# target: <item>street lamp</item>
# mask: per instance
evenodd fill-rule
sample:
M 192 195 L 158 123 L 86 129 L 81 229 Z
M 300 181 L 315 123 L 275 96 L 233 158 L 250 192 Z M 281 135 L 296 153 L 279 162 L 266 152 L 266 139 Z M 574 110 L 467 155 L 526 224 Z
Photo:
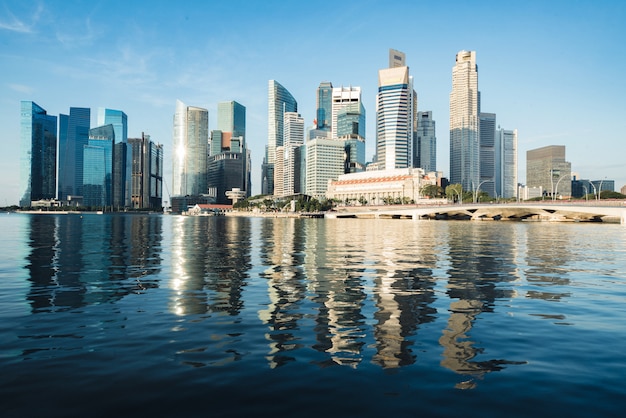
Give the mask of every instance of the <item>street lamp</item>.
M 589 183 L 594 189 L 594 195 L 596 196 L 596 200 L 598 200 L 598 196 L 599 197 L 597 193 L 597 190 L 595 186 L 592 182 L 589 182 Z
M 601 179 L 598 190 L 598 199 L 599 201 L 601 197 L 602 187 L 603 180 L 607 178 L 606 177 L 603 179 Z
M 477 201 L 477 195 L 479 191 L 481 185 L 486 182 L 490 182 L 493 180 L 484 180 L 479 183 L 477 188 L 474 190 L 473 199 L 473 203 L 476 203 Z M 472 184 L 473 186 L 473 182 L 472 180 Z
M 554 196 L 553 194 L 553 200 L 555 200 L 556 196 L 557 193 L 558 195 L 558 186 L 560 182 L 562 179 L 568 177 L 566 176 L 570 176 L 570 174 L 565 174 L 565 175 L 560 177 L 556 184 Z

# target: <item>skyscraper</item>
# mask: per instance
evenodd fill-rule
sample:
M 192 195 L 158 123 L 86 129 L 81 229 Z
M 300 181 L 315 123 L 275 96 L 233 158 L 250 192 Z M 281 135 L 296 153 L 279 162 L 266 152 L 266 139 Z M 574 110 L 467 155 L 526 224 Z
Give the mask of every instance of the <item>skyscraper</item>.
M 332 98 L 331 107 L 332 117 L 331 126 L 332 138 L 338 138 L 342 136 L 351 134 L 353 130 L 352 122 L 361 123 L 358 127 L 361 129 L 358 133 L 365 139 L 365 113 L 361 97 L 361 87 L 337 87 L 332 89 Z M 342 122 L 340 127 L 338 120 L 340 113 L 342 116 Z
M 450 183 L 455 184 L 461 184 L 464 190 L 472 190 L 478 186 L 480 179 L 479 152 L 479 114 L 480 108 L 478 86 L 478 74 L 475 51 L 463 51 L 456 54 L 456 63 L 452 70 L 452 90 L 450 94 Z
M 123 111 L 105 108 L 98 108 L 97 119 L 97 126 L 112 125 L 115 133 L 115 148 L 119 151 L 115 153 L 114 170 L 116 174 L 114 177 L 112 204 L 118 207 L 131 207 L 131 176 L 132 156 L 127 144 L 128 134 L 127 132 L 128 128 L 127 116 Z
M 83 205 L 88 206 L 103 207 L 112 205 L 113 183 L 114 179 L 113 174 L 113 169 L 115 133 L 113 125 L 108 125 L 100 126 L 89 130 L 88 144 L 84 146 L 83 155 Z
M 150 140 L 150 136 L 143 133 L 141 138 L 128 138 L 128 143 L 132 158 L 131 176 L 131 194 L 132 208 L 139 209 L 151 209 L 160 210 L 162 206 L 163 178 L 163 146 Z
M 44 109 L 32 101 L 21 101 L 21 143 L 20 166 L 20 190 L 22 194 L 19 204 L 23 207 L 30 207 L 32 201 L 44 199 L 50 200 L 56 197 L 57 120 L 56 116 L 48 115 Z
M 413 89 L 413 79 L 409 75 L 409 68 L 405 63 L 405 57 L 403 53 L 390 49 L 389 54 L 389 68 L 379 70 L 378 91 L 376 105 L 376 157 L 380 170 L 413 167 L 413 153 L 412 149 L 415 125 L 416 95 Z
M 296 112 L 284 112 L 284 138 L 282 147 L 280 147 L 282 153 L 277 152 L 276 166 L 281 161 L 282 167 L 275 167 L 275 195 L 280 196 L 293 195 L 297 188 L 295 182 L 296 156 L 294 150 L 304 144 L 304 119 Z
M 330 130 L 331 128 L 332 103 L 331 98 L 333 87 L 331 82 L 321 82 L 317 90 L 317 108 L 316 129 L 321 130 Z
M 496 193 L 503 198 L 512 198 L 517 196 L 518 186 L 518 178 L 517 173 L 518 169 L 517 156 L 517 130 L 506 130 L 498 128 L 496 131 Z
M 562 145 L 553 145 L 527 151 L 527 169 L 526 173 L 527 177 L 527 187 L 531 188 L 536 187 L 541 187 L 543 191 L 544 196 L 556 197 L 558 195 L 567 196 L 571 196 L 571 163 L 565 160 L 566 147 Z
M 246 131 L 246 107 L 234 101 L 218 103 L 217 125 L 219 129 L 211 131 L 210 148 L 207 170 L 208 193 L 218 204 L 227 204 L 232 203 L 226 193 L 234 189 L 238 189 L 245 192 L 245 196 L 250 196 L 250 175 L 249 152 L 247 148 L 245 139 Z
M 173 173 L 172 190 L 172 196 L 195 196 L 207 193 L 207 163 L 209 130 L 208 129 L 208 110 L 197 107 L 189 106 L 177 99 L 173 125 L 173 143 L 174 151 L 172 169 Z
M 415 166 L 423 169 L 426 173 L 436 171 L 436 127 L 435 122 L 432 118 L 432 111 L 425 111 L 423 112 L 417 112 L 417 136 L 414 145 L 414 156 Z
M 479 112 L 479 146 L 480 150 L 479 155 L 480 177 L 480 182 L 474 185 L 475 189 L 486 192 L 490 197 L 496 197 L 496 174 L 497 170 L 496 163 L 496 114 L 491 113 Z
M 283 145 L 283 134 L 284 112 L 297 112 L 297 102 L 288 90 L 275 80 L 269 80 L 268 87 L 268 142 L 266 148 L 266 153 L 263 164 L 262 171 L 262 194 L 274 194 L 274 165 L 276 157 L 276 148 Z
M 67 204 L 80 204 L 83 194 L 83 164 L 84 148 L 88 143 L 90 124 L 91 112 L 89 108 L 83 108 L 71 107 L 68 115 L 61 114 L 59 117 L 59 154 L 58 159 L 59 163 L 58 174 L 58 199 Z

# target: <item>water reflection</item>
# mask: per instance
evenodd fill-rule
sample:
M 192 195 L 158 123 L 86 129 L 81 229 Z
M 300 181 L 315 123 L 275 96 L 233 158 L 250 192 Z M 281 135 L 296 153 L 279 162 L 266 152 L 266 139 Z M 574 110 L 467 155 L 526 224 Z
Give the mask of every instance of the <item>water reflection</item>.
M 449 235 L 447 252 L 449 259 L 447 294 L 451 300 L 449 308 L 450 313 L 447 324 L 439 340 L 444 349 L 441 365 L 454 371 L 459 374 L 469 376 L 470 380 L 459 383 L 457 388 L 472 388 L 475 384 L 475 379 L 481 377 L 486 373 L 502 369 L 505 364 L 517 363 L 499 359 L 491 359 L 480 361 L 473 360 L 479 355 L 486 357 L 486 348 L 477 346 L 470 336 L 478 315 L 493 313 L 496 300 L 515 298 L 516 293 L 508 288 L 501 288 L 498 284 L 519 280 L 519 274 L 515 265 L 517 242 L 516 229 L 512 228 L 505 229 L 487 226 L 479 229 L 465 223 L 452 223 L 453 230 Z
M 242 292 L 247 281 L 250 264 L 250 232 L 249 219 L 239 219 L 223 217 L 175 217 L 172 222 L 172 275 L 170 285 L 174 291 L 170 303 L 170 310 L 178 315 L 213 313 L 221 313 L 232 316 L 238 315 L 243 305 Z
M 116 301 L 128 294 L 159 286 L 154 274 L 160 272 L 161 234 L 161 217 L 156 216 L 36 215 L 29 217 L 29 234 L 28 243 L 30 250 L 26 258 L 28 262 L 26 266 L 31 284 L 27 297 L 33 313 L 72 309 L 88 305 Z

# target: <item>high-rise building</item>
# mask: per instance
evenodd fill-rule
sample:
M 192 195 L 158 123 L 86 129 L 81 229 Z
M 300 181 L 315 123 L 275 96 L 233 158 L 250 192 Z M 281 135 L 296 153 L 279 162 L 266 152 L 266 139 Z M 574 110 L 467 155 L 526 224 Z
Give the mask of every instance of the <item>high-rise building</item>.
M 21 127 L 20 182 L 20 190 L 22 194 L 19 204 L 23 207 L 30 207 L 32 201 L 43 200 L 53 200 L 56 196 L 57 124 L 57 117 L 48 114 L 43 108 L 31 101 L 21 101 Z
M 113 205 L 116 207 L 131 207 L 131 178 L 132 156 L 127 144 L 128 134 L 128 125 L 127 116 L 123 111 L 119 110 L 104 108 L 98 108 L 97 119 L 97 126 L 112 125 L 114 130 L 116 143 L 115 147 L 118 151 L 114 163 L 114 171 L 115 173 L 113 187 Z
M 173 125 L 173 146 L 174 150 L 172 169 L 173 173 L 172 190 L 172 196 L 195 196 L 207 193 L 207 165 L 209 130 L 208 123 L 208 110 L 197 107 L 189 106 L 177 99 Z
M 65 204 L 78 205 L 82 203 L 83 189 L 83 165 L 84 148 L 88 143 L 90 124 L 91 112 L 89 108 L 70 107 L 69 115 L 60 114 L 59 119 L 58 180 L 58 199 Z
M 114 181 L 113 170 L 115 133 L 113 125 L 110 124 L 90 129 L 87 146 L 85 145 L 83 153 L 83 206 L 100 207 L 111 206 L 113 201 L 113 185 Z
M 432 118 L 432 111 L 425 111 L 423 112 L 417 112 L 417 137 L 414 143 L 414 152 L 415 166 L 422 168 L 426 173 L 436 171 L 436 127 L 435 122 Z
M 495 179 L 497 195 L 503 198 L 512 198 L 517 196 L 518 185 L 517 140 L 517 130 L 507 130 L 498 128 L 496 132 L 495 142 L 496 150 L 496 175 Z
M 325 196 L 329 180 L 336 180 L 344 171 L 345 141 L 319 138 L 315 138 L 306 142 L 306 189 L 305 193 L 317 199 L 323 199 Z
M 163 178 L 163 148 L 162 144 L 157 144 L 150 140 L 150 136 L 143 133 L 141 138 L 128 138 L 128 143 L 132 158 L 131 177 L 131 206 L 135 209 L 148 209 L 161 210 L 162 206 Z
M 496 162 L 496 113 L 491 113 L 479 112 L 479 147 L 480 149 L 479 156 L 480 176 L 479 183 L 473 185 L 473 190 L 486 192 L 491 197 L 496 197 L 496 175 L 497 171 Z
M 207 170 L 207 177 L 208 193 L 216 203 L 223 204 L 232 203 L 226 193 L 236 188 L 246 193 L 243 195 L 249 197 L 251 193 L 250 162 L 250 154 L 245 142 L 246 128 L 246 107 L 234 101 L 218 103 L 218 129 L 211 132 L 210 147 Z
M 333 87 L 331 82 L 321 82 L 317 90 L 317 108 L 316 129 L 321 130 L 331 130 L 332 103 L 331 97 L 332 95 Z
M 361 123 L 360 129 L 361 136 L 365 139 L 365 113 L 361 98 L 361 87 L 337 87 L 332 89 L 331 108 L 332 116 L 331 127 L 331 138 L 337 138 L 342 136 L 351 134 L 353 130 L 352 122 Z M 340 113 L 342 116 L 341 126 L 339 126 L 339 117 Z
M 389 68 L 379 70 L 378 91 L 376 105 L 376 160 L 380 170 L 413 167 L 413 154 L 412 147 L 415 134 L 415 112 L 417 108 L 416 100 L 417 96 L 413 89 L 413 79 L 409 74 L 409 67 L 405 65 L 405 57 L 403 53 L 390 49 L 389 58 Z
M 268 87 L 268 141 L 262 169 L 262 194 L 274 194 L 274 165 L 276 157 L 276 148 L 283 145 L 283 134 L 284 112 L 297 112 L 297 102 L 288 90 L 275 80 L 269 80 Z
M 544 196 L 554 197 L 561 196 L 571 196 L 571 163 L 565 160 L 565 146 L 561 145 L 553 145 L 527 151 L 527 156 L 526 160 L 527 164 L 526 172 L 527 176 L 527 188 L 542 188 Z
M 456 63 L 452 70 L 452 90 L 450 94 L 450 184 L 461 184 L 464 190 L 473 190 L 480 183 L 479 146 L 479 126 L 480 98 L 478 90 L 478 74 L 475 51 L 460 51 L 456 56 Z
M 283 145 L 277 148 L 274 176 L 274 183 L 275 185 L 274 196 L 286 196 L 295 194 L 297 188 L 295 183 L 296 173 L 296 155 L 295 150 L 299 147 L 304 144 L 304 119 L 296 112 L 284 112 L 283 135 Z

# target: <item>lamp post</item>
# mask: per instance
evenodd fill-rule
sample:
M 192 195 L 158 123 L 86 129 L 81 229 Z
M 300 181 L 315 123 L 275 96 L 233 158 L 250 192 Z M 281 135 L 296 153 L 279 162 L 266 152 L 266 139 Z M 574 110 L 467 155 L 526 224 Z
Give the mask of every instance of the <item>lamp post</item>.
M 479 183 L 477 188 L 474 190 L 473 199 L 473 203 L 476 203 L 477 201 L 477 195 L 479 191 L 481 185 L 486 182 L 490 182 L 493 180 L 484 180 Z M 473 181 L 472 184 L 473 186 Z
M 596 200 L 598 200 L 598 196 L 596 187 L 595 186 L 592 182 L 589 182 L 589 183 L 594 189 L 594 195 L 596 196 Z
M 562 179 L 567 177 L 571 175 L 567 174 L 565 175 L 560 177 L 556 184 L 555 191 L 553 198 L 554 201 L 556 197 L 556 194 L 558 194 L 558 186 L 560 182 Z
M 588 190 L 586 186 L 584 185 L 582 186 L 585 192 L 585 196 L 587 202 L 588 200 Z
M 603 179 L 601 179 L 598 190 L 598 202 L 601 199 L 602 185 L 604 179 L 606 179 L 606 177 Z

